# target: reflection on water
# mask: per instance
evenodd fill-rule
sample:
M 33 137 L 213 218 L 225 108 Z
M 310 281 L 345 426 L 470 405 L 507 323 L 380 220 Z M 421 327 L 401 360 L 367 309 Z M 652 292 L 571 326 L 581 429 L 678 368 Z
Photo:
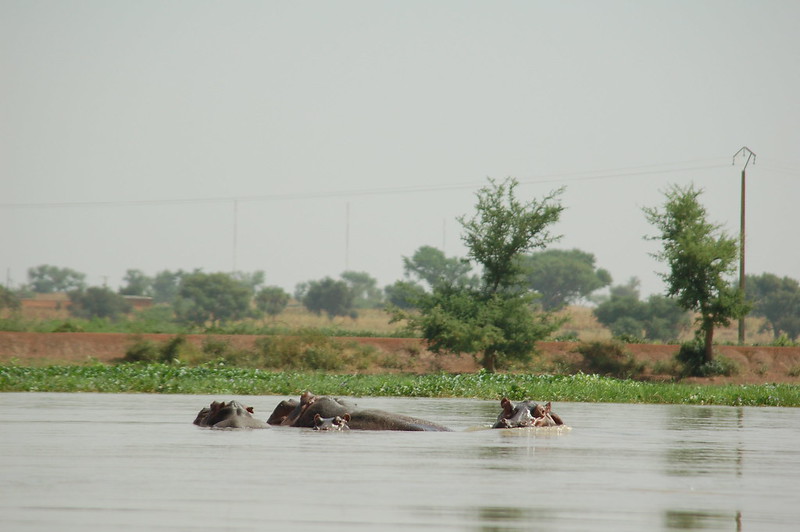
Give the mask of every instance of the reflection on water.
M 671 443 L 666 452 L 666 471 L 667 475 L 688 476 L 711 475 L 722 477 L 728 475 L 741 476 L 743 471 L 743 436 L 745 409 L 741 407 L 722 408 L 718 407 L 697 407 L 677 406 L 672 408 L 674 415 L 667 418 L 666 426 Z M 758 415 L 758 409 L 752 409 L 753 415 Z
M 323 432 L 278 427 L 259 431 L 213 431 L 190 424 L 199 409 L 218 397 L 202 396 L 61 394 L 0 394 L 0 470 L 0 529 L 6 531 L 180 530 L 237 531 L 276 530 L 443 530 L 489 531 L 794 530 L 800 517 L 796 479 L 800 471 L 800 450 L 795 442 L 800 425 L 800 409 L 591 404 L 559 404 L 557 410 L 573 429 L 560 433 L 531 430 L 488 430 L 500 409 L 496 401 L 358 398 L 361 407 L 379 408 L 423 417 L 454 428 L 452 433 Z M 257 416 L 265 418 L 281 397 L 227 397 L 255 406 Z
M 742 531 L 742 517 L 741 512 L 737 512 L 733 515 L 720 513 L 701 511 L 687 511 L 669 510 L 665 512 L 664 527 L 667 530 L 711 530 L 716 529 L 731 530 Z

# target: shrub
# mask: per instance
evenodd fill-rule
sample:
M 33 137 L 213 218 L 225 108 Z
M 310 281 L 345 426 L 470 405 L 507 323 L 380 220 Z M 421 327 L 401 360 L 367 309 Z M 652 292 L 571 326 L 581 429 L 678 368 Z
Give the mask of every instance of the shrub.
M 645 364 L 637 361 L 621 342 L 612 340 L 613 341 L 603 341 L 585 342 L 578 345 L 575 350 L 583 356 L 583 367 L 586 372 L 626 379 L 640 376 L 644 370 Z
M 155 362 L 168 363 L 178 362 L 181 354 L 186 348 L 188 344 L 184 336 L 178 335 L 160 345 L 155 342 L 137 336 L 131 346 L 127 349 L 123 358 L 123 362 L 146 362 L 151 363 Z
M 717 355 L 711 362 L 705 362 L 705 349 L 703 343 L 699 340 L 683 343 L 675 358 L 681 366 L 681 377 L 687 377 L 691 376 L 696 377 L 727 376 L 735 375 L 739 373 L 739 367 L 735 362 L 723 356 Z
M 123 361 L 128 362 L 154 362 L 158 360 L 159 356 L 159 350 L 157 345 L 155 342 L 139 337 L 137 337 L 131 345 L 127 349 L 123 358 Z
M 57 326 L 53 328 L 52 332 L 56 333 L 65 332 L 84 332 L 84 328 L 79 324 L 68 320 L 63 322 Z
M 305 369 L 318 370 L 334 370 L 343 368 L 341 344 L 316 332 L 305 331 L 299 336 L 277 336 L 260 338 L 256 343 L 259 362 L 262 367 L 301 370 Z
M 782 333 L 779 337 L 775 339 L 770 345 L 778 347 L 793 347 L 799 344 L 790 339 L 786 333 Z

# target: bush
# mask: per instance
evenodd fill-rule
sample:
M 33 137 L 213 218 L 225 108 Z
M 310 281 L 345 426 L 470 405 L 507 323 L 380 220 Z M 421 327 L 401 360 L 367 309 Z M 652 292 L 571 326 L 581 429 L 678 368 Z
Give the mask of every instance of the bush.
M 731 376 L 739 373 L 739 367 L 735 362 L 723 356 L 717 355 L 711 362 L 705 362 L 705 351 L 703 343 L 698 340 L 682 344 L 680 349 L 675 358 L 681 366 L 681 377 L 691 377 Z
M 140 337 L 135 339 L 133 343 L 127 349 L 123 358 L 123 361 L 128 362 L 154 362 L 158 360 L 159 356 L 159 350 L 157 344 L 154 342 Z
M 640 376 L 645 368 L 645 364 L 637 361 L 620 341 L 606 341 L 585 342 L 578 345 L 575 350 L 583 356 L 583 368 L 585 372 L 626 379 Z
M 257 342 L 257 349 L 261 365 L 268 368 L 275 368 L 299 370 L 337 370 L 343 368 L 342 351 L 341 344 L 316 332 L 307 331 L 298 336 L 277 336 L 261 338 Z
M 799 345 L 788 337 L 787 333 L 783 333 L 769 345 L 779 347 L 793 347 Z
M 178 335 L 160 345 L 150 340 L 139 337 L 137 337 L 131 346 L 127 349 L 123 358 L 123 362 L 145 362 L 152 363 L 156 362 L 165 363 L 174 363 L 179 361 L 181 352 L 188 346 L 185 336 Z

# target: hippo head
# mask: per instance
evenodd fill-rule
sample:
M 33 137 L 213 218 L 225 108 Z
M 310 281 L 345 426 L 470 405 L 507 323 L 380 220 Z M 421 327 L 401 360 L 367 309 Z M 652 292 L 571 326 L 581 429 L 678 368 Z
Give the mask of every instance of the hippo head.
M 209 406 L 201 409 L 193 423 L 198 426 L 220 428 L 264 428 L 266 424 L 253 418 L 253 408 L 245 406 L 237 401 L 233 400 L 228 402 L 223 401 L 221 402 L 214 401 Z
M 349 430 L 348 422 L 349 422 L 351 418 L 347 413 L 342 416 L 336 416 L 328 418 L 323 418 L 318 414 L 315 415 L 314 420 L 314 425 L 313 430 L 328 431 L 336 431 Z
M 525 401 L 514 404 L 506 398 L 501 399 L 501 406 L 502 410 L 493 428 L 512 428 L 535 427 L 544 427 L 560 425 L 564 424 L 559 416 L 551 411 L 551 403 L 549 402 L 544 406 L 540 405 L 533 401 Z
M 534 414 L 533 426 L 538 427 L 550 427 L 558 425 L 554 419 L 553 419 L 551 411 L 551 404 L 549 401 L 544 407 L 540 407 L 542 406 L 538 404 Z
M 501 411 L 493 428 L 507 428 L 528 427 L 533 425 L 534 417 L 532 414 L 532 409 L 537 407 L 537 404 L 529 401 L 520 402 L 515 404 L 511 402 L 508 398 L 501 399 Z

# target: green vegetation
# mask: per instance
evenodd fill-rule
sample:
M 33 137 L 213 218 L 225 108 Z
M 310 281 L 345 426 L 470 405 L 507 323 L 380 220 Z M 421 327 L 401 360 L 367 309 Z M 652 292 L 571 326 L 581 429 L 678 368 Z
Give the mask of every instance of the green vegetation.
M 255 349 L 235 348 L 231 342 L 222 337 L 208 336 L 199 348 L 186 341 L 181 334 L 161 343 L 139 337 L 135 338 L 123 357 L 123 362 L 170 363 L 184 363 L 192 365 L 206 364 L 294 371 L 343 371 L 350 369 L 362 371 L 372 367 L 388 368 L 394 365 L 391 355 L 380 354 L 375 347 L 351 341 L 341 341 L 314 330 L 305 330 L 291 336 L 264 336 L 256 340 Z
M 666 199 L 662 212 L 655 208 L 644 208 L 646 219 L 659 230 L 660 235 L 647 238 L 662 241 L 662 250 L 653 256 L 669 265 L 670 272 L 662 275 L 668 288 L 667 295 L 675 298 L 681 308 L 698 313 L 698 336 L 703 338 L 705 363 L 713 361 L 713 339 L 715 326 L 729 326 L 731 319 L 743 317 L 749 310 L 741 290 L 731 284 L 729 278 L 735 271 L 738 254 L 737 241 L 723 232 L 719 225 L 708 222 L 705 208 L 697 201 L 702 192 L 692 186 L 682 187 L 675 185 L 666 194 Z
M 111 320 L 115 320 L 130 313 L 132 308 L 122 295 L 116 293 L 105 287 L 90 287 L 86 289 L 76 290 L 69 292 L 69 296 L 71 304 L 70 308 L 70 312 L 73 316 L 87 319 L 96 318 L 107 318 Z
M 570 375 L 517 375 L 482 372 L 471 374 L 395 375 L 359 375 L 277 372 L 227 367 L 220 363 L 196 367 L 172 364 L 138 364 L 40 367 L 0 366 L 0 392 L 44 392 L 152 393 L 267 395 L 298 395 L 307 389 L 319 394 L 362 396 L 457 397 L 495 399 L 505 396 L 517 400 L 534 397 L 555 401 L 766 406 L 800 407 L 800 386 L 774 384 L 709 386 L 674 383 L 648 383 L 582 374 Z
M 561 322 L 549 313 L 535 311 L 533 303 L 534 294 L 524 281 L 521 256 L 534 248 L 543 248 L 557 238 L 548 230 L 559 218 L 563 208 L 557 200 L 560 190 L 550 194 L 540 201 L 521 202 L 515 197 L 516 180 L 509 179 L 499 184 L 493 180 L 477 193 L 476 213 L 468 220 L 464 215 L 458 219 L 465 231 L 462 238 L 469 251 L 468 257 L 481 266 L 481 276 L 478 287 L 449 282 L 443 279 L 433 286 L 432 293 L 422 293 L 416 300 L 417 312 L 397 310 L 396 318 L 406 320 L 411 330 L 420 331 L 433 353 L 473 353 L 489 373 L 512 362 L 529 359 L 537 341 L 545 339 L 559 327 Z
M 540 302 L 544 310 L 552 311 L 560 309 L 570 303 L 574 303 L 583 298 L 588 298 L 592 292 L 609 285 L 612 281 L 612 277 L 607 270 L 595 267 L 595 255 L 577 249 L 567 250 L 554 249 L 538 252 L 522 257 L 527 282 L 531 288 L 541 295 Z
M 612 286 L 609 294 L 592 312 L 599 322 L 610 329 L 615 337 L 631 343 L 642 343 L 646 340 L 653 341 L 674 342 L 690 323 L 690 315 L 676 304 L 674 300 L 654 293 L 645 301 L 639 300 L 638 279 L 632 277 L 626 285 Z
M 349 316 L 354 309 L 355 294 L 351 290 L 346 281 L 342 280 L 337 281 L 329 277 L 327 277 L 319 281 L 310 281 L 306 286 L 301 299 L 302 303 L 309 311 L 319 315 L 324 312 L 330 320 L 337 316 Z
M 738 366 L 732 361 L 723 356 L 718 356 L 709 361 L 705 355 L 705 349 L 702 343 L 696 340 L 695 341 L 682 344 L 679 351 L 674 359 L 681 365 L 680 377 L 693 376 L 701 377 L 720 376 L 729 376 L 738 374 L 739 370 Z
M 222 324 L 231 321 L 237 321 L 249 316 L 249 306 L 254 292 L 245 282 L 238 280 L 227 274 L 221 273 L 206 274 L 199 271 L 191 274 L 183 276 L 175 305 L 175 312 L 179 321 L 200 325 L 207 323 Z
M 74 290 L 80 290 L 85 288 L 85 274 L 76 271 L 69 268 L 61 268 L 49 265 L 42 265 L 35 267 L 28 268 L 29 289 L 37 293 L 68 292 Z
M 586 373 L 623 378 L 635 378 L 641 376 L 645 368 L 645 364 L 637 361 L 631 353 L 627 351 L 624 344 L 618 341 L 597 341 L 578 344 L 576 350 L 583 358 L 583 366 Z
M 797 280 L 787 277 L 780 278 L 773 274 L 765 273 L 759 276 L 746 276 L 746 298 L 753 303 L 753 315 L 762 316 L 766 319 L 764 330 L 771 329 L 776 343 L 783 337 L 787 340 L 793 341 L 800 336 L 800 284 Z

